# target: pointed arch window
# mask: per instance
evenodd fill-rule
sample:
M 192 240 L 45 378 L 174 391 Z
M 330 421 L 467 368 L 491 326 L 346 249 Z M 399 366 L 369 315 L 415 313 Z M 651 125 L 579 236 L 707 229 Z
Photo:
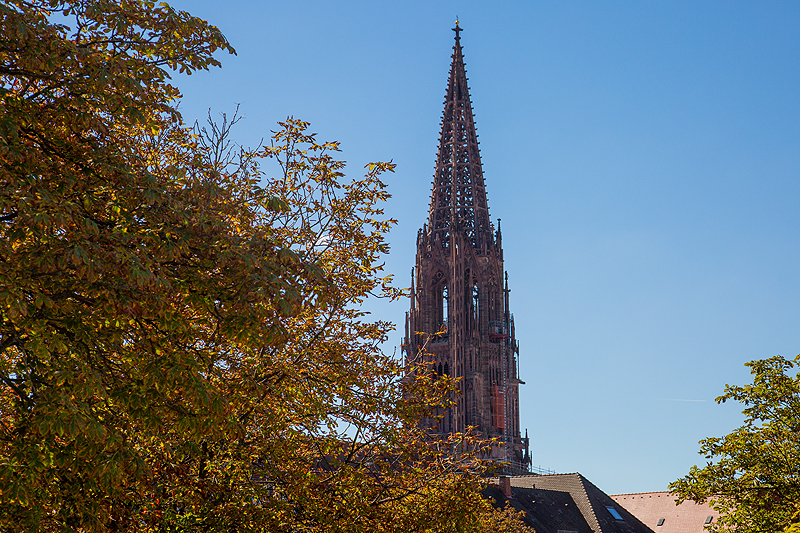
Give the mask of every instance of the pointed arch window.
M 473 321 L 474 327 L 478 327 L 480 319 L 480 291 L 477 285 L 474 285 L 472 291 L 472 301 Z
M 442 288 L 442 297 L 441 310 L 442 308 L 441 322 L 445 327 L 448 323 L 449 301 L 449 296 L 448 287 L 445 283 Z

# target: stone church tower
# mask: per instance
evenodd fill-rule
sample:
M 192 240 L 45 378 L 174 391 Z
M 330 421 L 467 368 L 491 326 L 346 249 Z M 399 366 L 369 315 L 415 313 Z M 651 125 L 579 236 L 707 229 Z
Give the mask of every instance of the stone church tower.
M 416 266 L 412 272 L 411 307 L 406 317 L 404 349 L 405 360 L 430 362 L 437 373 L 460 378 L 456 405 L 443 412 L 441 420 L 434 424 L 434 431 L 443 434 L 462 431 L 473 425 L 485 438 L 498 437 L 503 444 L 492 451 L 492 458 L 508 463 L 508 472 L 526 472 L 529 461 L 528 438 L 520 437 L 519 408 L 518 344 L 515 338 L 513 315 L 509 311 L 508 277 L 503 268 L 502 241 L 499 222 L 496 230 L 490 221 L 481 161 L 460 40 L 461 29 L 457 22 L 432 192 L 428 222 L 417 234 Z

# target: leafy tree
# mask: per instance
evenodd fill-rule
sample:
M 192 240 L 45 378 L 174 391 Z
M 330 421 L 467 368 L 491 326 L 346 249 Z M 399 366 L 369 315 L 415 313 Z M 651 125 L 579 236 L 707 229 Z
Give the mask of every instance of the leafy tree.
M 744 404 L 744 425 L 722 438 L 713 437 L 702 440 L 700 452 L 708 461 L 705 467 L 693 466 L 688 475 L 670 485 L 670 489 L 677 494 L 680 502 L 688 499 L 700 502 L 710 500 L 712 506 L 722 513 L 719 522 L 711 526 L 716 531 L 756 532 L 779 531 L 788 526 L 800 500 L 800 375 L 790 373 L 800 359 L 788 360 L 780 356 L 746 363 L 754 377 L 752 385 L 740 386 L 726 385 L 724 394 L 716 399 L 719 404 L 733 399 Z
M 800 510 L 793 515 L 793 516 L 788 527 L 784 531 L 787 533 L 800 533 Z
M 514 514 L 496 512 L 479 496 L 481 463 L 473 458 L 482 444 L 471 435 L 454 435 L 446 442 L 430 441 L 415 422 L 452 393 L 454 383 L 433 377 L 404 382 L 398 361 L 378 349 L 391 324 L 369 321 L 360 307 L 369 295 L 400 296 L 381 272 L 380 256 L 388 251 L 383 236 L 393 221 L 385 219 L 379 205 L 387 196 L 381 174 L 392 169 L 390 162 L 369 164 L 363 179 L 345 180 L 337 143 L 318 143 L 305 122 L 290 119 L 280 125 L 269 146 L 250 151 L 231 144 L 230 129 L 236 118 L 204 128 L 186 128 L 176 110 L 178 90 L 169 83 L 168 69 L 189 72 L 218 65 L 214 51 L 234 51 L 217 29 L 185 13 L 147 0 L 12 0 L 0 5 L 0 529 L 27 531 L 482 531 L 499 524 L 513 532 Z M 261 162 L 266 158 L 280 163 L 280 176 L 262 183 Z

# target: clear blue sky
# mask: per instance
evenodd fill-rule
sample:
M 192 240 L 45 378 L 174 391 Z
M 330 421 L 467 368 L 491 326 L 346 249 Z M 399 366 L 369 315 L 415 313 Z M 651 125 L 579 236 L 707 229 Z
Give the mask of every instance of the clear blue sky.
M 175 79 L 185 94 L 183 110 L 187 120 L 231 109 L 239 102 L 246 117 L 237 135 L 244 144 L 255 144 L 289 114 L 309 121 L 322 140 L 341 140 L 351 174 L 370 161 L 391 159 L 399 166 L 390 181 L 389 214 L 400 221 L 389 237 L 393 250 L 386 263 L 400 285 L 408 285 L 417 230 L 426 218 L 456 14 L 465 30 L 462 36 L 492 218 L 502 218 L 506 264 L 521 350 L 521 423 L 530 433 L 535 464 L 563 472 L 580 472 L 608 493 L 663 490 L 699 460 L 697 440 L 726 433 L 740 424 L 739 406 L 714 404 L 725 384 L 749 382 L 746 360 L 800 353 L 800 219 L 800 2 L 461 2 L 183 1 L 173 3 L 219 26 L 237 50 L 239 56 L 220 56 L 224 68 Z M 401 323 L 407 302 L 373 305 L 376 317 Z

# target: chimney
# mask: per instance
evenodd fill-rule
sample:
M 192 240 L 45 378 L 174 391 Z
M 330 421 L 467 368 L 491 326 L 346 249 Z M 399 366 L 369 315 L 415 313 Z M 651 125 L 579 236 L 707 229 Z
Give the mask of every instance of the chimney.
M 507 476 L 499 476 L 499 485 L 500 489 L 506 498 L 511 498 L 512 494 L 511 491 L 511 487 L 510 478 Z

